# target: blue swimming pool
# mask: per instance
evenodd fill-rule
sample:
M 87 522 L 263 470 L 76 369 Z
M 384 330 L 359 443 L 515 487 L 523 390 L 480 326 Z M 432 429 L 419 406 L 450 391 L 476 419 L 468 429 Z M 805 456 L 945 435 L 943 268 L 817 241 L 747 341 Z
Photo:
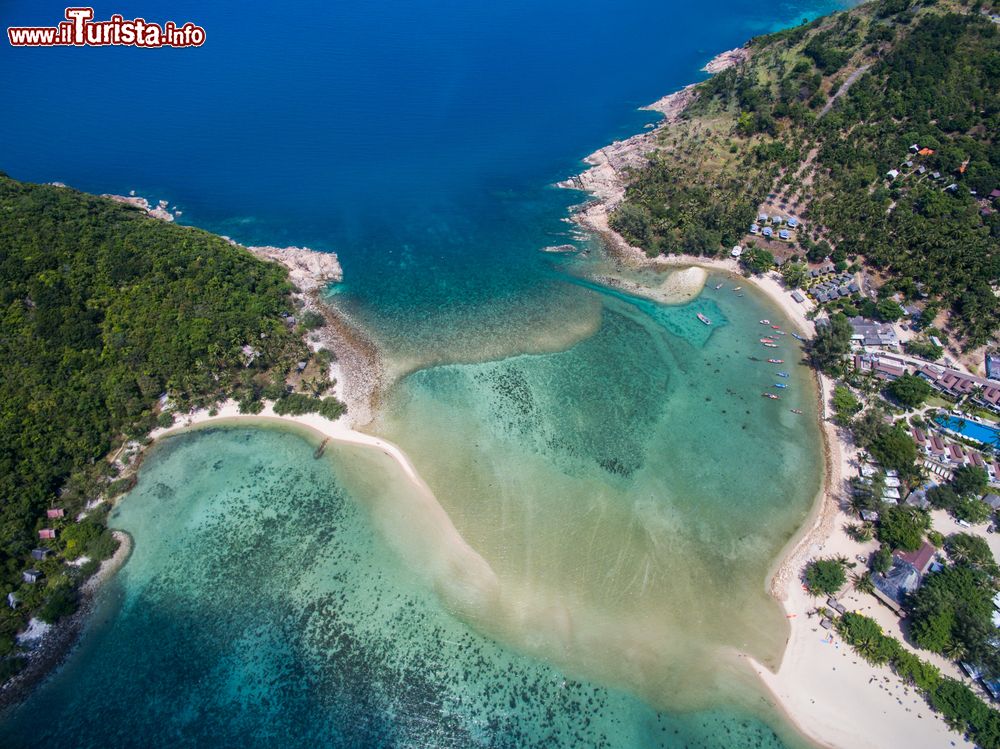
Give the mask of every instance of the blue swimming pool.
M 936 418 L 937 423 L 947 429 L 984 444 L 995 448 L 1000 447 L 1000 431 L 996 428 L 987 426 L 974 421 L 964 419 L 960 417 L 950 416 Z

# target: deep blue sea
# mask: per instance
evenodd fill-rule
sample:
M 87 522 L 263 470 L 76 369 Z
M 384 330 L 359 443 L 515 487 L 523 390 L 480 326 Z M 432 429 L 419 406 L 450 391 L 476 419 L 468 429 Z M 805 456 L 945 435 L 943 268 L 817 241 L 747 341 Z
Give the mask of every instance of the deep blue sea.
M 7 115 L 0 119 L 0 170 L 25 181 L 61 181 L 84 191 L 128 193 L 166 200 L 183 210 L 182 220 L 254 244 L 302 245 L 339 252 L 346 272 L 345 291 L 365 319 L 391 336 L 401 321 L 441 328 L 492 301 L 515 307 L 521 293 L 539 286 L 540 247 L 566 241 L 565 209 L 581 195 L 547 187 L 580 169 L 579 159 L 613 139 L 630 135 L 656 117 L 637 108 L 704 76 L 700 69 L 712 56 L 752 37 L 843 6 L 843 0 L 673 2 L 569 0 L 308 2 L 294 3 L 123 0 L 94 7 L 98 20 L 114 13 L 156 21 L 195 21 L 207 30 L 207 43 L 199 49 L 66 48 L 16 49 L 0 44 L 0 90 Z M 64 5 L 46 0 L 4 0 L 0 7 L 2 25 L 54 24 L 62 18 Z
M 610 661 L 622 643 L 654 641 L 660 654 L 688 650 L 672 616 L 720 647 L 741 627 L 780 651 L 784 621 L 763 588 L 764 570 L 807 511 L 820 474 L 811 423 L 791 417 L 787 405 L 814 408 L 810 380 L 799 369 L 780 412 L 758 396 L 774 377 L 744 356 L 768 302 L 716 288 L 679 311 L 594 288 L 566 274 L 568 261 L 538 250 L 549 245 L 590 242 L 566 222 L 567 210 L 584 196 L 551 185 L 577 171 L 587 153 L 656 119 L 636 108 L 697 79 L 710 57 L 750 38 L 844 6 L 835 0 L 678 2 L 565 0 L 255 3 L 123 0 L 95 7 L 98 20 L 113 14 L 204 26 L 208 40 L 202 49 L 15 49 L 0 41 L 0 169 L 17 179 L 165 200 L 183 212 L 179 220 L 253 244 L 297 245 L 338 252 L 346 274 L 337 301 L 367 328 L 404 375 L 390 395 L 380 432 L 404 444 L 461 531 L 524 601 L 555 600 Z M 703 702 L 716 683 L 677 660 L 674 671 L 649 669 L 654 688 L 608 667 L 587 670 L 577 652 L 550 646 L 544 623 L 490 637 L 490 627 L 463 617 L 405 561 L 387 528 L 395 507 L 385 461 L 342 447 L 320 462 L 302 436 L 261 430 L 209 431 L 168 441 L 151 453 L 137 488 L 112 518 L 136 537 L 135 555 L 105 593 L 89 632 L 64 669 L 0 727 L 0 747 L 55 743 L 74 746 L 438 746 L 778 747 L 796 740 L 767 707 L 732 703 L 728 676 L 715 675 L 720 696 L 710 710 L 659 711 L 638 692 L 682 698 L 688 680 Z M 2 26 L 56 24 L 66 6 L 43 0 L 0 0 Z M 742 521 L 713 510 L 743 496 Z M 678 558 L 706 560 L 698 579 Z M 692 311 L 708 311 L 718 324 L 708 331 Z M 642 593 L 621 582 L 638 569 Z M 672 597 L 683 587 L 697 606 Z

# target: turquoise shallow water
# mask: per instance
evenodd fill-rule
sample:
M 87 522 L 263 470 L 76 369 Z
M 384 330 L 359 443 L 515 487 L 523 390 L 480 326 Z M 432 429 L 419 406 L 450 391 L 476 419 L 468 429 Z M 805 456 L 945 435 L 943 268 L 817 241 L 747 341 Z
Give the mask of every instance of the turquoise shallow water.
M 779 724 L 731 656 L 735 647 L 775 661 L 786 624 L 764 591 L 767 568 L 807 510 L 820 476 L 809 376 L 796 366 L 781 402 L 759 397 L 774 381 L 758 340 L 757 319 L 774 312 L 748 289 L 744 298 L 710 288 L 689 306 L 664 307 L 583 281 L 592 262 L 538 252 L 546 244 L 587 243 L 563 219 L 580 195 L 546 186 L 578 170 L 581 156 L 653 119 L 635 108 L 691 81 L 711 55 L 764 32 L 841 6 L 833 0 L 729 1 L 708 5 L 653 2 L 439 3 L 301 3 L 292 19 L 283 5 L 175 0 L 159 19 L 194 20 L 209 30 L 209 44 L 186 52 L 116 49 L 0 50 L 0 89 L 18 116 L 0 120 L 1 168 L 18 178 L 164 199 L 184 210 L 181 220 L 255 244 L 306 245 L 339 252 L 347 274 L 335 297 L 383 346 L 396 384 L 374 429 L 402 443 L 491 577 L 462 579 L 452 557 L 436 558 L 436 530 L 398 520 L 409 498 L 391 464 L 356 450 L 331 450 L 331 460 L 315 462 L 301 438 L 268 431 L 215 432 L 171 441 L 157 448 L 115 521 L 136 535 L 136 554 L 110 589 L 87 636 L 62 673 L 0 727 L 9 744 L 125 745 L 548 746 L 770 746 Z M 3 5 L 9 25 L 55 23 L 64 7 L 34 0 L 12 0 Z M 147 2 L 124 0 L 106 12 L 153 16 Z M 716 321 L 710 330 L 695 320 L 697 310 Z M 781 356 L 796 361 L 795 345 L 786 341 Z M 430 573 L 413 559 L 434 560 Z
M 562 350 L 481 363 L 442 365 L 412 373 L 399 383 L 375 428 L 406 450 L 464 538 L 477 550 L 500 580 L 500 598 L 483 626 L 501 640 L 638 692 L 654 703 L 682 709 L 755 699 L 731 653 L 746 651 L 765 663 L 777 664 L 788 632 L 781 608 L 764 592 L 768 570 L 781 549 L 804 520 L 819 487 L 821 448 L 815 429 L 815 395 L 810 373 L 802 364 L 800 344 L 787 334 L 774 349 L 762 347 L 762 317 L 778 319 L 770 306 L 749 289 L 738 296 L 727 278 L 719 291 L 714 277 L 702 295 L 687 305 L 668 306 L 590 285 L 603 304 L 598 332 Z M 709 328 L 696 319 L 700 311 L 714 322 Z M 779 393 L 780 401 L 762 398 L 764 392 Z M 784 358 L 782 365 L 767 364 L 766 358 Z
M 313 445 L 305 437 L 277 429 L 211 429 L 173 438 L 156 447 L 142 471 L 140 485 L 115 512 L 114 523 L 132 533 L 136 545 L 129 563 L 103 594 L 84 641 L 67 666 L 4 725 L 4 747 L 33 746 L 59 740 L 81 747 L 131 746 L 642 747 L 780 747 L 772 730 L 750 714 L 729 710 L 670 717 L 625 693 L 593 684 L 493 643 L 451 616 L 375 532 L 371 512 L 393 490 L 393 463 L 361 449 L 331 446 L 323 459 L 313 459 Z

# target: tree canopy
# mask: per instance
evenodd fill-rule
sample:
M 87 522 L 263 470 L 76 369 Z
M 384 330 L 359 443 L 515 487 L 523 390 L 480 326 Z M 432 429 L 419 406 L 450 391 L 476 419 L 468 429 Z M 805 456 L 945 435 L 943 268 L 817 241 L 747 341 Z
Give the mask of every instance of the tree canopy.
M 835 559 L 819 559 L 812 562 L 806 567 L 806 584 L 810 592 L 814 595 L 831 595 L 837 593 L 846 581 L 846 572 L 842 561 Z
M 887 390 L 897 402 L 908 408 L 914 408 L 920 405 L 930 396 L 932 389 L 930 385 L 924 378 L 907 373 L 901 376 L 889 384 Z
M 207 404 L 229 395 L 248 397 L 276 376 L 281 382 L 296 360 L 308 357 L 308 350 L 282 317 L 294 311 L 286 270 L 207 232 L 158 221 L 131 207 L 64 188 L 20 183 L 0 174 L 0 362 L 0 593 L 15 591 L 23 604 L 16 612 L 4 606 L 0 612 L 0 638 L 11 635 L 35 608 L 51 618 L 63 615 L 75 602 L 73 575 L 91 570 L 66 567 L 60 560 L 87 556 L 96 561 L 109 555 L 116 545 L 95 511 L 79 524 L 72 519 L 96 496 L 113 487 L 114 466 L 103 458 L 128 437 L 142 438 L 157 422 L 161 393 L 178 409 Z M 47 543 L 55 553 L 43 562 L 29 557 L 43 525 L 53 527 L 58 535 Z M 40 567 L 46 576 L 40 585 L 21 585 L 21 571 L 30 565 Z M 46 509 L 55 505 L 64 510 L 63 518 L 46 519 Z M 248 362 L 243 347 L 252 347 L 256 355 Z

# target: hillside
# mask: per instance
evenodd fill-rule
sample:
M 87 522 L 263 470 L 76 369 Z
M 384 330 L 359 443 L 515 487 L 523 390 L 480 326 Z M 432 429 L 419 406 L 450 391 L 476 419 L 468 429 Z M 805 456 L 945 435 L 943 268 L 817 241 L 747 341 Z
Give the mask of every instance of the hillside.
M 178 412 L 232 395 L 248 401 L 285 394 L 286 373 L 309 354 L 289 315 L 295 310 L 287 271 L 209 233 L 158 221 L 131 207 L 64 188 L 24 184 L 0 174 L 0 362 L 0 594 L 14 593 L 20 605 L 15 612 L 4 600 L 0 616 L 0 658 L 12 651 L 12 638 L 33 611 L 52 621 L 73 608 L 76 587 L 116 545 L 104 527 L 100 509 L 92 510 L 83 522 L 74 521 L 93 499 L 121 492 L 124 481 L 115 482 L 117 468 L 104 457 L 127 439 L 142 439 L 158 421 L 173 421 L 160 394 L 169 395 L 169 409 Z M 40 582 L 25 581 L 21 574 L 31 566 L 44 574 Z M 16 661 L 0 659 L 0 676 L 16 671 Z M 43 560 L 31 557 L 32 548 L 46 545 L 52 552 Z M 57 538 L 40 542 L 39 529 L 53 527 Z M 63 563 L 83 556 L 94 561 L 76 568 Z M 47 519 L 47 508 L 64 516 Z
M 880 0 L 749 42 L 749 60 L 696 86 L 692 100 L 676 122 L 659 130 L 646 166 L 631 172 L 625 198 L 611 215 L 610 226 L 651 255 L 666 253 L 720 254 L 736 244 L 765 249 L 777 257 L 867 267 L 878 281 L 880 297 L 898 293 L 923 305 L 926 324 L 944 310 L 952 332 L 967 348 L 984 344 L 1000 324 L 1000 302 L 995 293 L 1000 276 L 1000 192 L 1000 152 L 1000 29 L 990 5 Z M 802 221 L 784 242 L 747 233 L 761 210 L 795 216 Z

